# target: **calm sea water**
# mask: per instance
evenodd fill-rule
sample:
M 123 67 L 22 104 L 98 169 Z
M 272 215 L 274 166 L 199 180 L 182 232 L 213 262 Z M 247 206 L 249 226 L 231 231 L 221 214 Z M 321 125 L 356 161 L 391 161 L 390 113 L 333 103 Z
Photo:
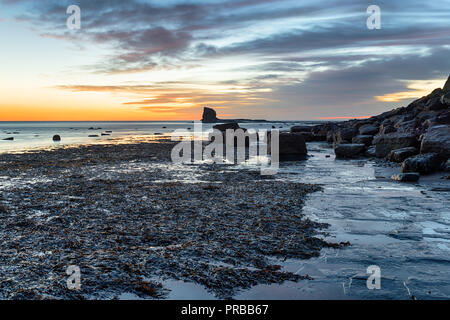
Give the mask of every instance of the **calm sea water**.
M 114 141 L 119 141 L 123 138 L 134 136 L 148 136 L 150 140 L 154 135 L 168 135 L 178 129 L 184 130 L 191 133 L 194 129 L 194 123 L 191 121 L 167 121 L 165 122 L 0 122 L 0 153 L 9 152 L 16 152 L 60 146 L 69 145 L 95 144 L 106 143 Z M 289 122 L 284 123 L 276 122 L 273 123 L 266 122 L 262 123 L 242 123 L 240 127 L 259 129 L 271 129 L 273 125 L 281 130 L 287 130 L 292 126 L 296 124 L 312 123 L 314 122 Z M 205 132 L 212 129 L 213 124 L 203 124 L 202 130 Z M 54 143 L 52 139 L 54 135 L 60 135 L 62 139 L 61 142 Z M 14 137 L 14 141 L 7 141 L 3 139 Z M 113 131 L 108 135 L 101 136 L 108 131 Z M 97 135 L 100 137 L 89 137 L 89 135 Z

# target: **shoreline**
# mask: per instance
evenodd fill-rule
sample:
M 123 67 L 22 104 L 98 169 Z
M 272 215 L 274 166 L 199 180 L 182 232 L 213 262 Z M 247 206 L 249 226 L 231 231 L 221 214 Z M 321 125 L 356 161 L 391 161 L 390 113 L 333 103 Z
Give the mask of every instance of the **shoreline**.
M 176 166 L 170 163 L 170 151 L 174 143 L 165 141 L 133 144 L 96 145 L 20 154 L 0 154 L 0 170 L 2 178 L 2 195 L 0 199 L 2 252 L 0 258 L 7 263 L 1 273 L 6 280 L 0 293 L 6 299 L 72 299 L 112 299 L 128 292 L 143 298 L 165 298 L 168 292 L 163 284 L 153 279 L 180 280 L 199 284 L 219 298 L 230 298 L 242 290 L 260 284 L 282 283 L 286 281 L 312 281 L 308 274 L 295 274 L 285 270 L 272 260 L 292 258 L 307 259 L 319 255 L 323 247 L 344 248 L 347 243 L 330 243 L 320 239 L 326 225 L 306 219 L 301 212 L 306 196 L 320 189 L 315 185 L 279 181 L 262 177 L 254 170 L 235 170 L 225 165 L 198 165 Z M 65 268 L 69 265 L 79 265 L 81 270 L 82 289 L 78 292 L 65 289 Z

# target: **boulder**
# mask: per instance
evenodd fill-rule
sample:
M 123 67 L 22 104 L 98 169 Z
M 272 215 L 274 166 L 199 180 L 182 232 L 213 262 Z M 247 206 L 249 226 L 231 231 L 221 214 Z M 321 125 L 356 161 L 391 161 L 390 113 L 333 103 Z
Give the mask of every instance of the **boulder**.
M 440 100 L 441 104 L 444 105 L 449 106 L 450 104 L 450 91 L 445 94 L 443 95 L 442 96 Z
M 357 158 L 365 154 L 366 146 L 363 144 L 340 144 L 342 145 L 337 145 L 334 150 L 336 155 L 336 158 Z
M 352 142 L 354 144 L 363 144 L 366 146 L 370 146 L 372 142 L 373 138 L 373 136 L 371 135 L 359 135 L 355 137 L 353 137 Z
M 403 133 L 391 133 L 387 134 L 379 135 L 374 138 L 373 144 L 374 144 L 376 148 L 376 157 L 385 157 L 393 150 L 402 148 L 407 147 L 415 147 L 418 145 L 417 136 L 413 134 Z
M 371 124 L 368 124 L 361 126 L 359 129 L 360 134 L 363 135 L 374 135 L 378 133 L 379 129 L 378 127 Z
M 413 147 L 408 147 L 404 148 L 393 150 L 388 154 L 387 159 L 390 161 L 399 163 L 410 157 L 418 154 L 419 152 L 417 148 Z
M 223 136 L 223 142 L 224 144 L 228 144 L 226 137 L 226 130 L 231 130 L 235 131 L 236 130 L 241 129 L 245 132 L 247 132 L 247 128 L 241 128 L 238 123 L 234 122 L 229 123 L 221 124 L 213 126 L 213 130 L 214 129 L 221 131 Z M 250 143 L 250 139 L 246 135 L 245 140 L 245 146 L 248 147 Z M 233 144 L 234 142 L 234 146 L 238 146 L 238 138 L 236 137 L 235 136 L 234 141 L 230 141 L 230 146 L 232 142 Z M 213 141 L 213 138 L 212 140 L 210 136 L 210 140 Z
M 411 119 L 413 120 L 409 120 L 401 122 L 396 123 L 393 127 L 397 129 L 397 132 L 409 133 L 413 133 L 416 131 L 417 125 L 417 119 Z
M 392 174 L 391 179 L 402 182 L 415 182 L 419 180 L 420 176 L 420 174 L 416 172 L 407 172 L 409 173 L 404 173 L 393 175 Z
M 439 170 L 440 165 L 440 161 L 437 153 L 428 153 L 426 154 L 422 154 L 407 158 L 402 164 L 402 173 L 413 172 L 418 172 L 421 174 L 429 174 Z
M 374 146 L 371 146 L 366 150 L 365 155 L 368 157 L 375 157 L 376 155 L 376 150 Z
M 386 134 L 396 132 L 397 130 L 394 126 L 390 124 L 385 124 L 387 125 L 382 125 L 381 124 L 379 133 L 382 134 Z
M 441 170 L 446 172 L 450 172 L 450 159 L 446 160 L 448 161 L 442 163 L 441 168 Z
M 213 129 L 216 129 L 222 132 L 226 132 L 227 128 L 228 129 L 236 130 L 241 128 L 240 127 L 238 123 L 234 122 L 230 123 L 226 123 L 213 126 Z
M 218 120 L 216 113 L 216 111 L 210 108 L 206 107 L 205 106 L 203 113 L 202 120 L 200 120 L 204 123 L 216 123 Z
M 61 141 L 61 137 L 58 135 L 54 135 L 53 137 L 53 141 L 57 142 L 60 141 Z
M 352 127 L 348 127 L 346 128 L 342 128 L 337 131 L 334 136 L 334 139 L 333 139 L 336 144 L 350 143 L 352 141 L 353 137 L 357 135 L 358 134 L 358 130 L 356 128 Z
M 421 143 L 420 152 L 423 153 L 437 153 L 442 160 L 447 160 L 450 156 L 450 125 L 437 125 L 439 126 L 434 126 L 428 129 L 424 135 Z
M 450 111 L 448 111 L 441 113 L 438 117 L 437 115 L 436 121 L 440 124 L 450 124 Z
M 325 141 L 327 140 L 327 136 L 326 134 L 322 134 L 318 133 L 319 134 L 313 134 L 312 137 L 312 141 Z
M 279 155 L 280 161 L 284 161 L 305 159 L 307 154 L 307 150 L 305 140 L 303 134 L 284 132 L 279 132 Z
M 311 126 L 295 126 L 291 127 L 290 131 L 293 133 L 303 132 L 307 132 L 310 133 L 312 131 L 313 127 Z
M 2 140 L 6 141 L 13 141 L 14 139 L 14 137 L 9 137 Z
M 295 134 L 303 136 L 303 137 L 305 141 L 305 142 L 309 142 L 314 141 L 314 134 L 310 132 L 294 132 Z

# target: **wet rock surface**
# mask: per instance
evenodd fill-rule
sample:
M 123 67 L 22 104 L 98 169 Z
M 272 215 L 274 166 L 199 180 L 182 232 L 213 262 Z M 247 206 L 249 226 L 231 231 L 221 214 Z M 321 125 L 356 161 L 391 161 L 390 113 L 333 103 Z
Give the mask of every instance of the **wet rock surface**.
M 114 299 L 127 292 L 142 298 L 165 298 L 169 292 L 162 280 L 179 280 L 201 285 L 219 298 L 231 298 L 240 290 L 260 284 L 268 284 L 311 279 L 309 275 L 286 271 L 275 261 L 293 258 L 306 259 L 318 256 L 323 247 L 340 248 L 347 244 L 326 242 L 320 238 L 325 224 L 311 221 L 303 216 L 302 207 L 307 194 L 320 190 L 319 186 L 290 182 L 281 182 L 271 178 L 262 178 L 258 171 L 236 170 L 229 166 L 210 164 L 176 166 L 169 162 L 173 142 L 162 142 L 121 145 L 102 145 L 18 154 L 0 154 L 1 189 L 0 208 L 1 270 L 0 296 L 5 299 Z M 66 267 L 77 264 L 81 270 L 81 291 L 68 290 L 66 286 Z

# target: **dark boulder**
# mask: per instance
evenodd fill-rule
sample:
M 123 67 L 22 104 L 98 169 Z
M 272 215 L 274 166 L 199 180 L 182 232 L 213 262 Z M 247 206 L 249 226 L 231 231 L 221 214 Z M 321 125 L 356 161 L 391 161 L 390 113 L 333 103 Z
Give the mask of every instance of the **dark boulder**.
M 374 135 L 378 133 L 379 132 L 379 128 L 376 126 L 372 124 L 368 124 L 361 126 L 359 129 L 360 134 L 363 135 Z
M 363 144 L 340 144 L 342 145 L 337 145 L 334 150 L 336 155 L 336 158 L 356 158 L 360 157 L 365 154 L 366 146 Z
M 224 132 L 229 129 L 234 130 L 240 129 L 240 127 L 238 123 L 234 122 L 233 123 L 229 123 L 221 124 L 213 126 L 213 129 L 216 129 L 222 132 Z
M 387 159 L 390 161 L 399 163 L 410 157 L 418 154 L 418 149 L 414 147 L 407 147 L 405 148 L 404 148 L 393 150 L 388 154 Z
M 58 135 L 54 135 L 52 139 L 54 139 L 52 140 L 56 142 L 61 141 L 61 137 Z
M 283 132 L 279 134 L 279 150 L 280 160 L 289 160 L 304 159 L 307 154 L 307 150 L 304 135 L 296 133 L 287 133 Z
M 440 126 L 435 126 L 428 129 L 424 135 L 421 143 L 420 152 L 423 153 L 433 153 L 431 152 L 437 153 L 442 160 L 445 160 L 450 157 L 450 125 L 438 125 Z
M 394 126 L 390 124 L 385 124 L 387 125 L 382 125 L 381 124 L 379 133 L 382 134 L 386 134 L 396 132 L 397 130 Z
M 371 145 L 372 144 L 373 136 L 371 135 L 358 135 L 352 139 L 352 143 L 355 144 L 363 144 L 367 146 Z
M 404 173 L 393 175 L 391 177 L 392 180 L 403 182 L 415 182 L 419 180 L 420 176 L 420 174 L 416 172 L 407 172 L 409 173 Z
M 450 104 L 450 91 L 448 92 L 441 97 L 440 102 L 442 105 L 449 106 Z
M 308 132 L 308 133 L 312 132 L 313 127 L 311 126 L 295 126 L 291 127 L 290 131 L 293 133 L 304 132 Z
M 280 161 L 298 160 L 305 159 L 307 154 L 307 148 L 303 134 L 283 132 L 279 132 L 279 155 Z M 269 148 L 270 150 L 270 143 Z
M 365 155 L 368 157 L 375 157 L 376 155 L 376 148 L 373 146 L 371 146 L 366 150 Z
M 9 137 L 2 140 L 6 141 L 13 141 L 14 139 L 14 137 Z
M 436 121 L 440 124 L 450 124 L 450 111 L 448 111 L 441 113 L 438 117 L 437 115 Z
M 429 153 L 425 154 L 421 154 L 406 159 L 402 164 L 402 173 L 413 172 L 418 172 L 421 174 L 429 174 L 439 170 L 440 164 L 441 163 L 439 159 L 438 154 L 434 153 Z
M 417 147 L 418 143 L 417 136 L 413 134 L 401 133 L 391 133 L 387 134 L 379 135 L 374 138 L 373 144 L 374 144 L 376 148 L 376 157 L 385 157 L 393 150 L 402 148 L 407 147 Z
M 204 123 L 216 123 L 219 119 L 217 118 L 216 111 L 213 109 L 206 107 L 205 106 L 203 113 L 202 120 L 200 120 Z
M 450 159 L 446 160 L 448 161 L 442 163 L 441 168 L 441 170 L 446 172 L 450 172 Z
M 356 128 L 352 127 L 348 127 L 346 128 L 342 128 L 337 131 L 334 136 L 333 141 L 337 144 L 351 143 L 352 139 L 357 135 L 358 135 L 358 131 Z

